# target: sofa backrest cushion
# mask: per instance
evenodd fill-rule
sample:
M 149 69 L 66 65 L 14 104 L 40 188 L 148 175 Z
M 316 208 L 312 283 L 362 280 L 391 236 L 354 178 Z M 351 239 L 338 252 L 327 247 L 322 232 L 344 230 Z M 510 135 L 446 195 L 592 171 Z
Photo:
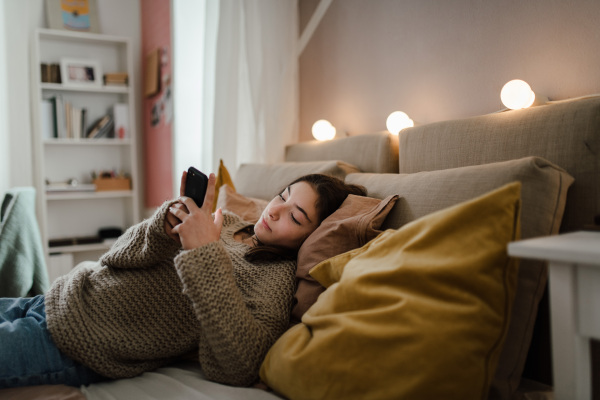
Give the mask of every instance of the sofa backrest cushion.
M 348 173 L 360 172 L 359 168 L 346 162 L 337 160 L 329 161 L 289 162 L 267 164 L 253 163 L 242 164 L 236 172 L 234 180 L 237 192 L 247 197 L 270 200 L 280 193 L 284 188 L 294 180 L 306 174 L 318 173 L 325 174 L 337 177 L 343 180 Z
M 314 141 L 298 143 L 286 147 L 285 160 L 293 162 L 302 161 L 341 160 L 356 165 L 362 172 L 387 173 L 398 173 L 398 137 L 385 132 L 378 133 L 359 135 L 322 142 Z
M 600 95 L 587 98 L 562 101 L 522 110 L 514 110 L 464 119 L 434 123 L 402 130 L 399 137 L 399 173 L 409 173 L 437 170 L 489 163 L 531 156 L 542 157 L 566 170 L 575 180 L 569 191 L 561 232 L 580 230 L 587 225 L 593 224 L 595 215 L 600 214 Z

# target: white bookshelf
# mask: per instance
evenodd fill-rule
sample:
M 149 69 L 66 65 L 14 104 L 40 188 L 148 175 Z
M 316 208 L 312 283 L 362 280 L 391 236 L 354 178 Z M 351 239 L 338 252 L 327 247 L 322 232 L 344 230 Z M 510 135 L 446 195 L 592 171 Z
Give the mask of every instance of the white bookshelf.
M 140 221 L 139 198 L 140 183 L 137 168 L 137 134 L 135 112 L 135 99 L 132 84 L 135 80 L 132 56 L 132 47 L 129 38 L 97 34 L 45 29 L 37 29 L 34 34 L 32 45 L 31 86 L 35 184 L 38 198 L 37 213 L 46 255 L 47 264 L 64 272 L 66 268 L 64 262 L 75 264 L 84 260 L 94 260 L 109 247 L 111 243 L 100 243 L 49 247 L 49 240 L 56 239 L 97 236 L 99 228 L 117 227 L 123 230 Z M 81 138 L 49 138 L 44 135 L 44 123 L 41 101 L 58 95 L 73 105 L 87 110 L 87 128 L 99 118 L 108 113 L 115 103 L 124 103 L 128 105 L 129 128 L 127 137 L 122 139 L 110 138 L 93 139 Z M 41 63 L 59 64 L 62 58 L 91 60 L 99 64 L 102 72 L 128 72 L 129 86 L 92 86 L 88 87 L 70 86 L 60 83 L 43 83 L 41 77 Z M 122 171 L 131 177 L 132 189 L 114 191 L 46 192 L 46 181 L 63 182 L 74 179 L 83 184 L 92 183 L 92 173 L 107 170 Z

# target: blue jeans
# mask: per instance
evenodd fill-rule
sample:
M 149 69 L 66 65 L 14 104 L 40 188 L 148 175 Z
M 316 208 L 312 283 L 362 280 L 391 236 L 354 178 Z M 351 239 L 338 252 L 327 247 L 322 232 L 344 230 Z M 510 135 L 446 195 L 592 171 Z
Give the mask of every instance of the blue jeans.
M 55 345 L 47 328 L 44 297 L 40 295 L 32 298 L 0 298 L 0 388 L 4 388 L 50 384 L 63 384 L 77 387 L 106 379 L 88 368 L 64 355 Z

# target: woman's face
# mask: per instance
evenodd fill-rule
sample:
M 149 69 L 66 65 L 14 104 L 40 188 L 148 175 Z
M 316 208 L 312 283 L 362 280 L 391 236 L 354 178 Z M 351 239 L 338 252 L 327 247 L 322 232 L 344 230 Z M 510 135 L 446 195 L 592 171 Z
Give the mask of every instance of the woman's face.
M 298 249 L 302 243 L 319 225 L 317 217 L 316 203 L 318 199 L 317 194 L 311 185 L 305 182 L 298 182 L 288 187 L 268 204 L 254 228 L 254 233 L 262 244 Z

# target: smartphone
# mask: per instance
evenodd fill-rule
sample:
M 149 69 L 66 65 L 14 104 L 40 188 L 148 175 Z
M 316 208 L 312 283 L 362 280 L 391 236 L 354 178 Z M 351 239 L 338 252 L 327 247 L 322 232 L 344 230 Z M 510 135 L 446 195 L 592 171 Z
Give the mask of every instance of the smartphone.
M 198 207 L 202 207 L 204 200 L 207 188 L 208 182 L 208 177 L 203 173 L 194 167 L 190 167 L 187 172 L 185 187 L 185 196 L 192 198 L 194 200 Z

